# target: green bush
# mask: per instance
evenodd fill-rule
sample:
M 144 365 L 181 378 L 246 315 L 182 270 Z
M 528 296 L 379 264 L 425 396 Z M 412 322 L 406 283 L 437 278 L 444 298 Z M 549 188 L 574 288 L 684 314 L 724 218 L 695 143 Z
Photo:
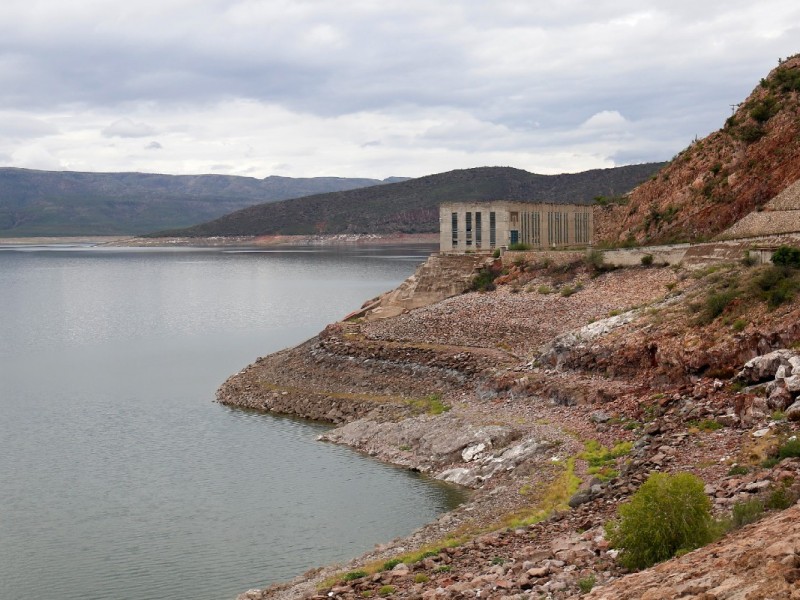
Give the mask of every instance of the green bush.
M 649 254 L 645 254 L 647 255 L 642 256 L 640 261 L 642 265 L 643 266 L 648 267 L 646 266 L 651 266 L 653 263 L 654 259 L 653 255 Z
M 704 302 L 702 312 L 698 319 L 698 323 L 702 325 L 708 324 L 712 322 L 725 311 L 726 308 L 738 297 L 740 293 L 738 289 L 729 289 L 723 291 L 712 293 L 707 296 Z
M 577 290 L 574 288 L 570 286 L 563 286 L 560 291 L 560 295 L 563 297 L 568 297 L 574 294 Z
M 746 143 L 752 143 L 762 138 L 766 133 L 765 129 L 760 125 L 756 124 L 743 124 L 736 130 L 736 136 L 742 141 Z
M 383 597 L 387 597 L 395 593 L 397 587 L 390 585 L 385 585 L 378 589 L 378 594 Z
M 509 245 L 508 248 L 509 251 L 527 251 L 531 249 L 530 245 L 523 243 L 515 243 Z
M 764 300 L 765 300 L 770 308 L 774 308 L 792 299 L 800 284 L 798 280 L 796 269 L 781 265 L 776 265 L 767 268 L 760 272 L 754 280 L 755 292 Z
M 796 501 L 796 497 L 783 485 L 779 485 L 771 491 L 765 503 L 765 507 L 772 510 L 783 510 L 791 506 Z
M 501 255 L 501 249 L 499 248 L 497 248 L 493 251 L 492 255 L 495 259 L 500 257 Z
M 593 574 L 583 578 L 579 579 L 578 584 L 580 591 L 585 594 L 590 592 L 593 588 L 596 582 L 595 574 Z
M 360 571 L 355 571 L 349 572 L 343 576 L 343 581 L 351 581 L 362 578 L 367 576 L 367 573 L 364 571 L 358 570 Z
M 494 281 L 500 274 L 498 271 L 489 267 L 483 267 L 473 278 L 469 288 L 472 291 L 492 291 L 496 289 Z
M 779 447 L 777 455 L 780 461 L 785 458 L 800 457 L 800 439 L 793 436 L 790 438 Z
M 800 268 L 800 249 L 798 248 L 782 245 L 773 253 L 772 260 L 773 264 L 781 266 L 796 268 Z
M 390 559 L 383 564 L 383 570 L 387 571 L 392 569 L 399 564 L 403 562 L 401 559 Z
M 763 516 L 764 510 L 764 506 L 760 499 L 755 498 L 750 500 L 737 502 L 732 509 L 731 522 L 732 528 L 739 528 L 758 520 Z
M 689 473 L 666 474 L 654 472 L 629 500 L 618 508 L 618 518 L 607 525 L 607 536 L 612 546 L 621 549 L 618 559 L 623 566 L 632 569 L 642 569 L 672 557 L 680 550 L 697 548 L 713 540 L 715 536 L 715 524 L 711 515 L 711 502 L 705 494 L 703 481 Z

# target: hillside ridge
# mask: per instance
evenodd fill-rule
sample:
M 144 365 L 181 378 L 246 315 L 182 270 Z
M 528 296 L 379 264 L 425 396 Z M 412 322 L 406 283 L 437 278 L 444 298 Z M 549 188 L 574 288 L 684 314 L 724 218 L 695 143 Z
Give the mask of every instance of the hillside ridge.
M 645 244 L 702 241 L 715 237 L 748 214 L 761 208 L 786 188 L 800 179 L 800 54 L 784 60 L 764 78 L 726 121 L 721 129 L 691 144 L 672 159 L 657 176 L 637 187 L 622 204 L 611 204 L 596 212 L 597 237 L 606 244 L 635 243 Z
M 298 178 L 271 176 L 261 179 L 237 176 L 211 174 L 195 175 L 174 175 L 132 172 L 100 173 L 69 171 L 44 171 L 6 167 L 0 169 L 0 237 L 137 234 L 170 227 L 180 227 L 202 222 L 253 204 L 288 199 L 323 192 L 337 191 L 394 182 L 397 178 L 384 180 L 334 177 Z
M 509 167 L 483 167 L 456 170 L 376 187 L 308 196 L 298 201 L 274 203 L 250 207 L 204 224 L 181 230 L 162 231 L 152 235 L 184 237 L 287 235 L 358 233 L 429 233 L 438 231 L 438 205 L 445 201 L 486 201 L 502 199 L 524 201 L 550 201 L 560 203 L 591 203 L 596 196 L 615 196 L 627 192 L 662 167 L 661 162 L 604 169 L 597 169 L 575 174 L 541 175 Z

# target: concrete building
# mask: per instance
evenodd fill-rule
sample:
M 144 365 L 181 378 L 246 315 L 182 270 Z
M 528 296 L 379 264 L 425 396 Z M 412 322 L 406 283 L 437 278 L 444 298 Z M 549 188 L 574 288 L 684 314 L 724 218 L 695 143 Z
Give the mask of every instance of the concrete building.
M 519 243 L 527 244 L 533 249 L 545 249 L 590 246 L 593 242 L 593 219 L 591 206 L 578 204 L 560 204 L 495 201 L 491 202 L 453 202 L 440 205 L 440 252 L 489 252 L 498 247 Z

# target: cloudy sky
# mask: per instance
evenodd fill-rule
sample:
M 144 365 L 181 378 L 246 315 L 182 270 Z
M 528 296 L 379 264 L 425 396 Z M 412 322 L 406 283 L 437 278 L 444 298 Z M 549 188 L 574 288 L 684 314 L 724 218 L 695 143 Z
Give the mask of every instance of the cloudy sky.
M 414 176 L 484 165 L 508 165 L 540 173 L 569 172 L 671 158 L 694 138 L 718 129 L 731 111 L 729 105 L 741 101 L 782 57 L 800 52 L 800 4 L 795 0 L 669 0 L 530 1 L 526 0 L 3 0 L 0 6 L 0 165 L 54 170 L 216 173 L 256 176 Z

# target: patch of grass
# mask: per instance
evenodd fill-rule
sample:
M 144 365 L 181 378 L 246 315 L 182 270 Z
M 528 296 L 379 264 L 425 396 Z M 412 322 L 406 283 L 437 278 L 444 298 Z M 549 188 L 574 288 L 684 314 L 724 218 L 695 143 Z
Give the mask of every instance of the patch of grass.
M 356 571 L 352 571 L 345 574 L 342 579 L 347 582 L 347 581 L 351 581 L 365 577 L 368 575 L 366 571 L 360 570 Z
M 560 295 L 563 297 L 568 297 L 572 295 L 577 291 L 574 287 L 568 286 L 563 286 L 560 291 Z
M 538 294 L 546 295 L 550 294 L 554 291 L 549 286 L 545 285 L 540 285 L 537 289 Z
M 494 565 L 502 565 L 505 563 L 505 559 L 502 557 L 496 556 L 492 559 L 491 563 Z
M 498 258 L 501 256 L 501 252 L 500 248 L 496 248 L 493 252 L 492 254 L 493 258 L 497 259 Z
M 711 419 L 705 419 L 701 421 L 689 421 L 687 425 L 692 429 L 696 429 L 700 431 L 709 432 L 718 430 L 724 427 L 723 425 L 715 420 Z
M 435 572 L 442 573 L 446 573 L 451 571 L 452 567 L 449 565 L 441 565 L 435 568 Z
M 800 285 L 797 271 L 792 268 L 784 266 L 772 266 L 763 269 L 753 281 L 754 290 L 767 304 L 771 308 L 775 308 L 792 299 Z
M 440 394 L 433 394 L 425 398 L 408 401 L 409 405 L 416 414 L 440 415 L 451 410 L 451 406 L 443 402 Z
M 542 521 L 557 509 L 566 509 L 568 500 L 574 495 L 580 484 L 580 480 L 575 474 L 575 458 L 571 457 L 560 467 L 564 469 L 544 491 L 537 502 L 531 507 L 507 515 L 502 521 L 501 525 L 513 529 L 525 526 Z
M 773 412 L 771 416 L 772 420 L 777 421 L 782 421 L 786 419 L 786 416 L 784 412 L 779 410 L 777 410 Z
M 647 267 L 652 265 L 654 261 L 654 258 L 652 254 L 645 254 L 645 255 L 641 257 L 640 261 L 642 266 L 643 266 Z
M 384 597 L 388 597 L 396 592 L 396 587 L 391 585 L 385 585 L 378 589 L 378 595 Z
M 425 583 L 429 581 L 429 577 L 425 574 L 423 573 L 419 573 L 415 575 L 414 580 L 415 583 Z

